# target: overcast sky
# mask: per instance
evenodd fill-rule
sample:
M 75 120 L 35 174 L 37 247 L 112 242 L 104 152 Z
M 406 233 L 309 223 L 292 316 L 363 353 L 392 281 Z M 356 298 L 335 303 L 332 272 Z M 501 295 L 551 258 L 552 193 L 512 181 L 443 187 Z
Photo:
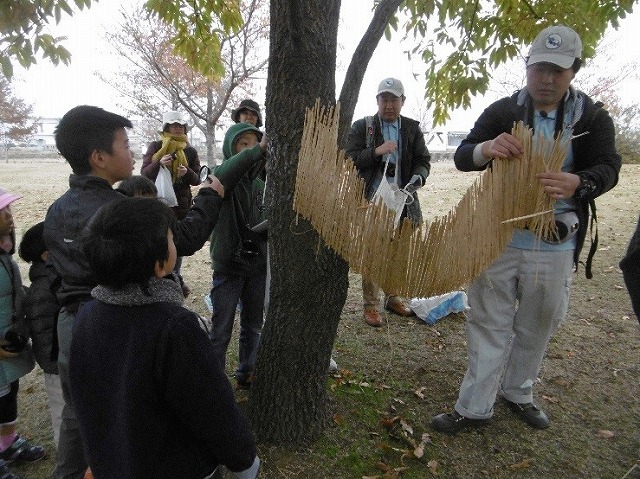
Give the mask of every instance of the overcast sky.
M 14 86 L 16 94 L 34 106 L 34 114 L 43 117 L 60 117 L 69 109 L 79 104 L 93 104 L 117 112 L 118 97 L 115 91 L 95 76 L 94 72 L 101 69 L 111 73 L 127 66 L 111 53 L 104 36 L 118 27 L 120 6 L 130 4 L 133 0 L 104 0 L 93 4 L 88 11 L 79 12 L 71 18 L 65 18 L 60 25 L 51 28 L 53 34 L 68 36 L 65 45 L 73 55 L 71 65 L 54 67 L 43 60 L 26 71 L 18 69 Z M 403 53 L 404 48 L 397 39 L 390 42 L 383 37 L 367 70 L 354 116 L 358 118 L 376 112 L 375 98 L 376 88 L 381 79 L 391 76 L 401 79 L 405 85 L 407 100 L 402 114 L 415 117 L 423 103 L 424 67 L 419 60 L 409 61 Z M 342 87 L 343 75 L 355 47 L 365 30 L 371 17 L 372 0 L 348 0 L 342 2 L 339 67 L 336 77 L 338 90 Z M 611 30 L 608 36 L 616 46 L 615 65 L 610 62 L 606 65 L 613 70 L 626 63 L 640 59 L 640 51 L 637 47 L 636 35 L 640 27 L 640 14 L 636 13 L 621 21 L 620 31 Z M 451 121 L 446 125 L 450 129 L 468 130 L 484 107 L 497 98 L 497 94 L 491 94 L 473 100 L 473 110 L 453 112 Z M 640 101 L 640 82 L 634 81 L 623 84 L 623 98 L 632 98 Z M 260 104 L 264 104 L 264 91 L 256 98 Z

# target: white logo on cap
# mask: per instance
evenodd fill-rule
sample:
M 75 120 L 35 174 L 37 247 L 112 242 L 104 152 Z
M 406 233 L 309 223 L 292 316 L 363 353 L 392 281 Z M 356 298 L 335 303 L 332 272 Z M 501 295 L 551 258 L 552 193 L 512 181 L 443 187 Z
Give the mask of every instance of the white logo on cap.
M 556 49 L 560 47 L 562 42 L 562 37 L 558 34 L 556 33 L 552 33 L 547 37 L 545 46 L 549 49 Z

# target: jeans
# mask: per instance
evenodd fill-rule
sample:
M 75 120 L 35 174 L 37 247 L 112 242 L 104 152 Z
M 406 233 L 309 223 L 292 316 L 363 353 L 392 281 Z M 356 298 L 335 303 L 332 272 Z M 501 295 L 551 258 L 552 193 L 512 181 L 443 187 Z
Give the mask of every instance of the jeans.
M 237 381 L 246 381 L 254 369 L 256 357 L 263 321 L 266 273 L 250 277 L 226 274 L 214 273 L 211 297 L 213 307 L 212 320 L 212 327 L 210 337 L 217 356 L 224 370 L 226 363 L 226 354 L 231 337 L 238 300 L 242 301 L 242 309 L 240 314 L 239 360 L 235 373 Z

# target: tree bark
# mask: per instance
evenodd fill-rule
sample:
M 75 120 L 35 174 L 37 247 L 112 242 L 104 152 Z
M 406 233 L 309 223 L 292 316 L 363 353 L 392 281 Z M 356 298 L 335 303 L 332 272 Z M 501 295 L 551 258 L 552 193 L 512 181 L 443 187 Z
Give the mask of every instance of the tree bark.
M 323 105 L 335 105 L 335 73 L 340 0 L 271 0 L 270 60 L 266 96 L 266 130 L 270 140 L 271 156 L 267 186 L 271 280 L 270 304 L 258 352 L 255 381 L 252 386 L 249 413 L 256 436 L 263 442 L 298 445 L 312 442 L 322 434 L 328 421 L 326 378 L 332 348 L 348 288 L 348 264 L 327 247 L 309 223 L 295 216 L 292 205 L 298 159 L 306 109 L 313 106 L 318 97 Z M 346 137 L 366 68 L 390 18 L 403 0 L 382 0 L 368 29 L 355 52 L 341 94 L 340 144 Z
M 274 443 L 309 443 L 321 435 L 328 420 L 326 377 L 334 339 L 348 287 L 348 265 L 324 244 L 308 222 L 296 218 L 292 206 L 296 172 L 306 109 L 313 106 L 317 97 L 326 105 L 335 104 L 335 74 L 338 24 L 340 8 L 340 0 L 271 0 L 270 60 L 266 96 L 266 130 L 270 140 L 271 156 L 267 181 L 269 210 L 269 240 L 271 271 L 271 299 L 258 353 L 256 376 L 251 392 L 249 412 L 256 435 L 262 441 Z

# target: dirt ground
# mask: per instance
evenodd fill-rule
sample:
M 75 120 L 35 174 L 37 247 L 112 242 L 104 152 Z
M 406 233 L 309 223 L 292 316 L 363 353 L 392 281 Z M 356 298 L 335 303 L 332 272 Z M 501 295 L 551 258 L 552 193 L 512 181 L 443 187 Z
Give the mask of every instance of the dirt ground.
M 441 477 L 446 478 L 494 477 L 499 478 L 640 478 L 640 330 L 624 286 L 618 266 L 639 214 L 640 165 L 624 165 L 619 186 L 597 200 L 600 246 L 593 265 L 594 279 L 585 280 L 583 267 L 575 276 L 568 318 L 552 341 L 535 390 L 537 404 L 548 413 L 552 423 L 549 429 L 536 432 L 514 418 L 504 405 L 497 403 L 491 427 L 448 437 L 429 429 L 430 416 L 452 408 L 467 364 L 463 314 L 453 314 L 430 327 L 419 320 L 386 315 L 386 326 L 376 330 L 363 324 L 359 277 L 351 274 L 348 300 L 344 307 L 333 354 L 341 371 L 328 379 L 334 415 L 332 425 L 318 444 L 293 450 L 261 444 L 262 477 L 279 478 Z M 13 208 L 19 234 L 43 218 L 49 204 L 66 190 L 69 168 L 62 160 L 0 161 L 0 187 L 25 196 Z M 37 369 L 21 381 L 19 397 L 21 432 L 47 448 L 48 458 L 40 463 L 14 467 L 24 478 L 46 478 L 53 465 L 54 451 L 41 370 Z M 475 174 L 457 172 L 451 163 L 436 163 L 427 185 L 420 193 L 426 218 L 448 212 L 475 178 Z M 206 315 L 203 299 L 210 286 L 210 264 L 206 247 L 183 263 L 183 275 L 193 291 L 186 306 Z M 233 367 L 237 351 L 229 350 L 229 368 Z M 27 265 L 20 264 L 27 283 Z M 240 393 L 239 402 L 247 399 Z

